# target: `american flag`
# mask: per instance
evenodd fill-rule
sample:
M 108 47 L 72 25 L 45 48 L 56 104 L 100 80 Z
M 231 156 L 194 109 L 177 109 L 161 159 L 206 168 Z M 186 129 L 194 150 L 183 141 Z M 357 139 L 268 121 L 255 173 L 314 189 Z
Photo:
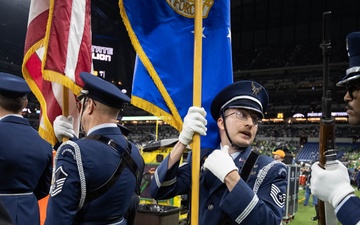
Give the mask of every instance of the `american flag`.
M 75 118 L 74 125 L 75 131 L 78 131 L 79 117 L 75 104 L 76 100 L 75 97 L 80 91 L 83 84 L 79 76 L 80 71 L 91 72 L 92 68 L 91 47 L 91 16 L 90 9 L 91 5 L 90 0 L 32 0 L 30 7 L 24 53 L 24 57 L 22 69 L 24 77 L 36 97 L 40 103 L 41 109 L 41 116 L 39 128 L 39 132 L 42 137 L 50 143 L 55 144 L 56 140 L 53 130 L 52 124 L 56 117 L 64 113 L 67 113 Z M 63 87 L 68 88 L 68 112 L 64 112 L 64 104 Z

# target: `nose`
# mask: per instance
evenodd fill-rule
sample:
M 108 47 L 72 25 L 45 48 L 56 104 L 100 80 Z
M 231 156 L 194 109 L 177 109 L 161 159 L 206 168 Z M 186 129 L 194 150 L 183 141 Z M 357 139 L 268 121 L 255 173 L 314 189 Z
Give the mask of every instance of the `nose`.
M 350 94 L 348 90 L 344 96 L 344 98 L 343 98 L 345 102 L 351 101 L 352 100 L 352 96 L 351 98 Z
M 246 124 L 247 126 L 251 126 L 255 125 L 255 124 L 251 116 L 247 116 L 246 120 Z

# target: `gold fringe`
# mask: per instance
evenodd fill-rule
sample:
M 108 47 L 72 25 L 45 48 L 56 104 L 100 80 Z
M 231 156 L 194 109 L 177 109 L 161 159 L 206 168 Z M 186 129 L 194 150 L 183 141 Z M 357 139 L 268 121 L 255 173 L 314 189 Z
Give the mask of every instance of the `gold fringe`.
M 63 74 L 55 71 L 49 70 L 43 70 L 43 77 L 44 79 L 49 81 L 58 83 L 68 88 L 76 95 L 78 95 L 80 92 L 82 88 L 79 86 L 75 84 L 75 82 L 70 79 Z
M 129 35 L 131 41 L 134 48 L 140 59 L 144 65 L 159 91 L 164 99 L 165 102 L 169 108 L 172 116 L 168 117 L 169 118 L 171 117 L 173 121 L 165 121 L 178 130 L 182 128 L 182 119 L 176 107 L 163 84 L 159 76 L 156 71 L 151 62 L 142 48 L 140 43 L 135 33 L 132 28 L 131 24 L 126 13 L 125 6 L 124 8 L 123 0 L 119 0 L 120 14 L 122 18 Z M 145 109 L 151 110 L 149 112 L 159 117 L 165 112 L 154 105 L 142 99 L 138 98 L 137 100 L 130 100 L 134 104 L 138 104 L 139 108 L 145 107 L 142 109 L 149 111 Z M 133 99 L 136 96 L 132 96 Z
M 44 39 L 41 39 L 41 40 L 34 44 L 26 53 L 23 60 L 22 68 L 22 72 L 25 80 L 28 84 L 31 90 L 38 100 L 40 104 L 41 108 L 41 113 L 45 128 L 43 128 L 39 126 L 39 131 L 38 131 L 41 137 L 48 142 L 53 145 L 55 145 L 56 141 L 55 135 L 53 129 L 53 127 L 48 117 L 47 116 L 47 109 L 46 102 L 41 90 L 39 88 L 36 84 L 34 80 L 33 80 L 26 67 L 26 63 L 33 54 L 36 54 L 36 50 L 42 47 Z
M 145 100 L 136 96 L 132 95 L 131 98 L 131 104 L 148 112 L 154 115 L 155 115 L 179 131 L 181 131 L 182 125 L 182 124 L 177 123 L 173 116 L 152 103 Z
M 45 33 L 44 42 L 43 42 L 45 50 L 44 49 L 44 54 L 42 60 L 42 64 L 41 69 L 42 74 L 44 74 L 43 71 L 44 67 L 45 69 L 45 64 L 47 57 L 48 46 L 50 37 L 50 33 L 53 16 L 54 8 L 54 0 L 50 0 L 49 7 L 49 11 L 47 23 Z
M 44 41 L 45 52 L 42 61 L 42 71 L 43 79 L 49 81 L 58 83 L 68 88 L 76 95 L 80 94 L 81 89 L 82 88 L 75 84 L 75 82 L 70 79 L 63 74 L 56 71 L 48 70 L 44 70 L 45 66 L 48 49 L 50 36 L 51 26 L 53 21 L 54 5 L 54 0 L 50 0 L 49 13 Z

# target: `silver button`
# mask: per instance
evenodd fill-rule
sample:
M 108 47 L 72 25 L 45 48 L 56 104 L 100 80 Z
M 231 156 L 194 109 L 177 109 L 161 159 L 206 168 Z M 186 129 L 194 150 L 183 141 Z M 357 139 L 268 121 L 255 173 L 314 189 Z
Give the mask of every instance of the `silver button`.
M 213 210 L 214 208 L 215 207 L 211 204 L 209 205 L 208 206 L 208 210 Z

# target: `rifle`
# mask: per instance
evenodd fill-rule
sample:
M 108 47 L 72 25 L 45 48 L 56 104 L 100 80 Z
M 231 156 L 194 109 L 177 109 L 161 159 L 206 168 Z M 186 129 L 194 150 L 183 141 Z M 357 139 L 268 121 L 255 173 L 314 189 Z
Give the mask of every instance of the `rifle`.
M 331 12 L 323 12 L 323 42 L 319 45 L 322 49 L 323 61 L 323 85 L 322 108 L 322 116 L 320 121 L 320 125 L 319 158 L 319 162 L 320 166 L 324 169 L 330 170 L 337 166 L 336 160 L 335 139 L 334 124 L 334 120 L 331 115 L 331 102 L 332 102 L 330 89 L 328 89 L 329 77 L 329 59 L 331 47 L 330 30 L 330 20 Z M 326 225 L 337 224 L 337 219 L 335 214 L 334 209 L 329 203 L 318 200 L 318 208 L 319 212 L 318 225 Z

